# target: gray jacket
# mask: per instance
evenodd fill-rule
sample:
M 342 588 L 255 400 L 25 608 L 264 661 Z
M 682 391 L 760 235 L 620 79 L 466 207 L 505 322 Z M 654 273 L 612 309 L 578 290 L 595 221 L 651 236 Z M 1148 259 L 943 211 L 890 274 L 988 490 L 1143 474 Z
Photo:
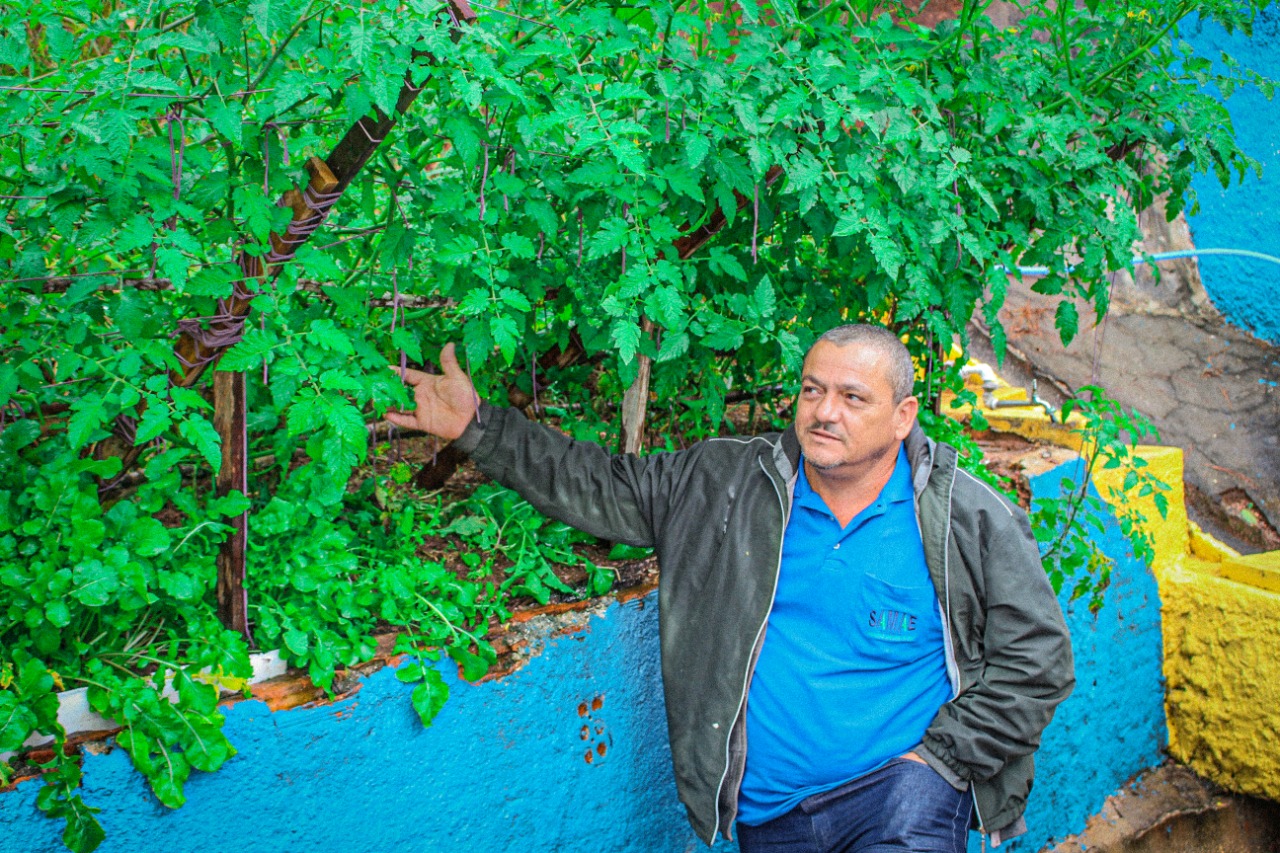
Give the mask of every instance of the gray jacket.
M 485 406 L 457 443 L 486 474 L 518 492 L 542 512 L 604 539 L 655 548 L 660 567 L 659 624 L 665 702 L 677 788 L 696 833 L 709 844 L 732 828 L 746 757 L 745 706 L 749 683 L 772 603 L 800 449 L 793 430 L 761 437 L 712 439 L 680 452 L 646 456 L 610 455 L 602 448 L 529 422 L 518 411 Z M 928 440 L 917 425 L 906 441 L 926 559 L 944 615 L 947 666 L 955 697 L 942 707 L 922 738 L 922 757 L 957 787 L 971 786 L 979 828 L 1006 838 L 1018 833 L 1033 775 L 1033 754 L 1055 708 L 1074 686 L 1069 636 L 1057 601 L 1044 573 L 1025 513 L 986 484 L 958 468 L 955 449 Z

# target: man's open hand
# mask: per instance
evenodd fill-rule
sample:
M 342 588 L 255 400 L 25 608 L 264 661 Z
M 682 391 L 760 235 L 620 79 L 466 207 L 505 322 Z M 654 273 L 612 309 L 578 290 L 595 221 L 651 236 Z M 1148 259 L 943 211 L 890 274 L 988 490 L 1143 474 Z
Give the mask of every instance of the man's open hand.
M 440 363 L 444 374 L 434 375 L 410 369 L 404 371 L 404 382 L 413 389 L 417 408 L 411 412 L 387 411 L 386 420 L 399 427 L 420 430 L 447 440 L 453 440 L 461 436 L 477 411 L 478 399 L 474 386 L 456 359 L 454 343 L 449 343 L 441 350 Z

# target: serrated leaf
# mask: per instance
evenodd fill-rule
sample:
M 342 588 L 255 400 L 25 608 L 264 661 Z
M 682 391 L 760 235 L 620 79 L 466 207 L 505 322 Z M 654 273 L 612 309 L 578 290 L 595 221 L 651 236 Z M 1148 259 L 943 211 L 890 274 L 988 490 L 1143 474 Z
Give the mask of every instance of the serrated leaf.
M 866 225 L 861 215 L 861 211 L 854 210 L 844 212 L 839 218 L 832 233 L 833 237 L 844 237 L 853 235 L 865 229 Z
M 873 235 L 869 241 L 872 252 L 877 261 L 890 279 L 896 278 L 903 264 L 904 256 L 900 247 L 892 240 L 881 235 Z
M 306 339 L 311 343 L 323 349 L 327 349 L 343 355 L 354 355 L 354 348 L 349 333 L 335 325 L 334 321 L 326 319 L 312 321 Z
M 610 335 L 620 360 L 624 364 L 630 364 L 634 359 L 638 351 L 641 331 L 637 324 L 628 318 L 623 318 L 613 324 Z
M 698 169 L 705 160 L 710 149 L 710 140 L 705 136 L 693 133 L 685 144 L 684 148 L 686 160 L 690 169 Z
M 219 98 L 213 98 L 206 101 L 206 114 L 212 127 L 234 146 L 238 148 L 242 143 L 242 107 L 239 101 L 225 102 Z
M 118 162 L 124 159 L 129 151 L 136 132 L 136 120 L 126 110 L 107 108 L 98 115 L 94 127 L 98 139 L 106 148 L 111 157 Z
M 502 246 L 508 250 L 514 258 L 527 259 L 535 257 L 533 242 L 527 237 L 513 232 L 508 232 L 502 235 L 500 242 Z
M 196 449 L 210 465 L 215 475 L 220 469 L 222 459 L 221 450 L 221 439 L 211 423 L 201 416 L 191 413 L 178 423 L 178 433 L 193 444 Z
M 146 408 L 137 427 L 134 442 L 135 446 L 144 444 L 156 438 L 167 430 L 172 423 L 172 413 L 166 406 L 153 402 Z
M 417 237 L 416 231 L 407 229 L 399 220 L 394 220 L 384 232 L 379 249 L 379 255 L 385 267 L 390 268 L 397 266 L 400 262 L 410 260 Z
M 498 346 L 507 364 L 512 364 L 520 342 L 517 323 L 514 318 L 506 314 L 499 314 L 490 318 L 489 328 L 494 341 Z
M 476 165 L 479 155 L 481 143 L 481 137 L 476 131 L 474 121 L 467 115 L 454 114 L 446 120 L 444 127 L 446 134 L 452 142 L 454 148 L 460 155 L 466 168 L 471 169 Z
M 156 250 L 156 261 L 157 267 L 163 277 L 169 279 L 173 288 L 180 292 L 185 292 L 188 273 L 191 263 L 182 250 L 172 246 L 162 246 Z
M 621 136 L 614 136 L 609 143 L 609 147 L 618 162 L 628 170 L 638 175 L 643 175 L 647 173 L 646 160 L 644 153 L 637 143 L 631 139 Z
M 771 318 L 776 310 L 776 297 L 769 278 L 765 276 L 760 280 L 753 294 L 753 302 L 759 317 L 764 318 Z
M 1055 314 L 1055 326 L 1059 331 L 1061 340 L 1064 346 L 1069 345 L 1079 331 L 1079 313 L 1074 303 L 1069 300 L 1062 300 L 1058 305 Z
M 499 295 L 502 302 L 507 306 L 518 311 L 527 312 L 531 310 L 532 306 L 528 298 L 523 293 L 513 288 L 505 287 L 500 290 Z
M 83 396 L 71 405 L 73 413 L 68 422 L 67 436 L 72 449 L 78 450 L 86 445 L 97 434 L 105 417 L 104 398 L 97 395 Z

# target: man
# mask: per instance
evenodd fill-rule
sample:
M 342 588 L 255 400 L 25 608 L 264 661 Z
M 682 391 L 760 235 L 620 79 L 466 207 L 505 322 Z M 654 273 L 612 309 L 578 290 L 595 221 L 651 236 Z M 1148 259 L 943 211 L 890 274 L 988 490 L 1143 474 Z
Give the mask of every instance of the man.
M 824 333 L 806 355 L 794 426 L 779 435 L 706 440 L 682 452 L 624 457 L 528 422 L 519 412 L 482 405 L 448 345 L 441 354 L 443 376 L 408 371 L 418 407 L 413 414 L 389 413 L 389 421 L 457 441 L 483 472 L 517 491 L 543 512 L 605 539 L 655 547 L 661 569 L 659 604 L 663 680 L 675 777 L 691 823 L 707 844 L 737 828 L 742 851 L 963 851 L 971 820 L 997 843 L 1019 833 L 1041 732 L 1073 685 L 1069 638 L 1024 513 L 981 481 L 958 469 L 955 449 L 927 440 L 916 421 L 912 360 L 903 345 L 886 329 L 856 324 Z

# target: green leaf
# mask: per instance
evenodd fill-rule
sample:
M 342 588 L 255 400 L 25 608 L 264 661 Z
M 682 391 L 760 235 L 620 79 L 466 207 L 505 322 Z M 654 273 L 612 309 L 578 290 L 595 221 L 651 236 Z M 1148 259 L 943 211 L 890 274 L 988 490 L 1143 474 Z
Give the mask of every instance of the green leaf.
M 99 847 L 106 837 L 104 829 L 93 815 L 101 811 L 98 807 L 91 807 L 84 803 L 82 797 L 77 794 L 69 797 L 65 808 L 58 813 L 67 821 L 62 836 L 63 843 L 74 853 L 91 853 Z
M 490 660 L 475 654 L 459 646 L 453 646 L 448 649 L 448 654 L 461 666 L 463 678 L 470 683 L 478 680 L 486 675 L 490 666 Z
M 686 160 L 690 169 L 698 169 L 705 160 L 710 149 L 710 141 L 706 136 L 695 134 L 690 136 L 684 147 Z
M 514 318 L 506 314 L 498 314 L 490 318 L 489 325 L 490 331 L 494 341 L 498 346 L 506 363 L 511 364 L 514 359 L 520 343 L 519 328 Z
M 770 318 L 774 315 L 777 305 L 774 290 L 768 276 L 764 276 L 758 283 L 753 295 L 753 305 L 761 318 Z
M 145 410 L 137 428 L 134 442 L 135 446 L 144 444 L 156 438 L 165 432 L 172 424 L 172 414 L 167 406 L 152 402 Z
M 310 329 L 306 336 L 307 340 L 318 347 L 345 355 L 353 355 L 355 351 L 349 333 L 337 327 L 333 320 L 323 319 L 312 321 Z
M 629 364 L 634 360 L 639 347 L 641 331 L 638 325 L 627 317 L 614 322 L 611 328 L 611 338 L 622 364 Z
M 221 440 L 213 426 L 208 420 L 194 413 L 190 413 L 179 423 L 178 431 L 181 436 L 190 441 L 209 464 L 215 474 L 220 470 L 222 460 L 221 447 Z
M 305 656 L 310 647 L 309 636 L 306 632 L 295 628 L 292 628 L 283 633 L 282 640 L 286 648 L 295 655 L 300 658 Z
M 449 689 L 440 673 L 434 669 L 427 669 L 423 674 L 423 682 L 413 689 L 411 696 L 411 701 L 424 726 L 429 726 L 442 708 L 449 695 Z
M 47 602 L 44 609 L 44 613 L 45 617 L 50 624 L 58 628 L 66 627 L 71 621 L 71 612 L 67 605 L 64 601 L 58 599 Z
M 75 585 L 71 592 L 72 596 L 88 607 L 102 607 L 111 599 L 111 595 L 118 588 L 119 580 L 116 571 L 96 560 L 88 560 L 78 564 L 73 571 L 73 581 Z
M 221 98 L 216 97 L 206 100 L 206 114 L 212 127 L 234 146 L 239 147 L 242 143 L 242 122 L 241 105 L 239 101 L 224 102 Z
M 9 690 L 0 690 L 0 752 L 8 752 L 18 750 L 35 727 L 37 720 L 31 709 Z
M 181 601 L 189 601 L 194 600 L 200 596 L 203 590 L 200 582 L 185 571 L 160 571 L 158 575 L 158 581 L 161 589 L 174 598 Z
M 163 805 L 175 809 L 181 807 L 185 802 L 184 786 L 191 769 L 188 759 L 181 753 L 161 748 L 161 756 L 153 763 L 157 773 L 148 775 L 152 790 Z
M 100 429 L 105 416 L 105 398 L 97 395 L 82 396 L 72 404 L 72 415 L 68 422 L 67 437 L 72 449 L 78 450 L 97 437 L 106 433 Z
M 1055 314 L 1055 326 L 1059 331 L 1061 340 L 1064 346 L 1069 345 L 1079 331 L 1079 317 L 1078 310 L 1073 302 L 1064 299 L 1058 305 Z

